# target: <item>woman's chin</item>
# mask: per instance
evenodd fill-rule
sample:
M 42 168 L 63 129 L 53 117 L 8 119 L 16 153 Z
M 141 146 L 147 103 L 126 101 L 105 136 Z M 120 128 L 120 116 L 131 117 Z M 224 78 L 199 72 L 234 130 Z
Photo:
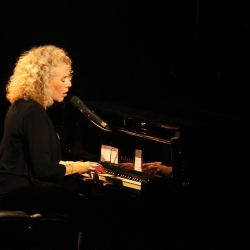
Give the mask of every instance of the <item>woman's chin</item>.
M 60 98 L 53 99 L 54 102 L 62 102 L 64 99 L 64 97 Z

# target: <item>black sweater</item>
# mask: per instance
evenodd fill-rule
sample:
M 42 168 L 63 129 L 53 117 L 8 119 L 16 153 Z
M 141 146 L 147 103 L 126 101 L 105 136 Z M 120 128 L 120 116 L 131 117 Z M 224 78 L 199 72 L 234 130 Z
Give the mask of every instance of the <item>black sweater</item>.
M 59 139 L 54 127 L 46 111 L 43 106 L 36 102 L 31 100 L 19 100 L 10 107 L 6 116 L 4 126 L 4 133 L 0 148 L 0 196 L 5 195 L 9 192 L 23 187 L 36 185 L 37 181 L 44 181 L 57 182 L 63 179 L 66 170 L 64 166 L 59 163 L 61 156 Z

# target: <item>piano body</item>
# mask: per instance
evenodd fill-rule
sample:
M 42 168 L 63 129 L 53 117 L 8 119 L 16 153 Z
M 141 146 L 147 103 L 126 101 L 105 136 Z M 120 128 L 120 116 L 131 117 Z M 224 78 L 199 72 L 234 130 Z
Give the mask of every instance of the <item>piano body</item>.
M 96 102 L 88 105 L 111 127 L 112 131 L 108 132 L 94 125 L 76 109 L 78 115 L 80 115 L 75 127 L 70 133 L 70 139 L 65 143 L 68 147 L 64 155 L 65 159 L 97 161 L 101 163 L 105 168 L 106 174 L 93 179 L 88 175 L 84 175 L 82 179 L 99 185 L 120 190 L 134 194 L 145 195 L 165 194 L 174 190 L 179 190 L 188 189 L 191 183 L 191 168 L 188 162 L 192 161 L 189 152 L 197 159 L 197 155 L 193 146 L 197 145 L 191 132 L 195 129 L 197 134 L 198 132 L 196 124 L 191 123 L 186 126 L 179 124 L 172 117 L 160 123 L 157 119 L 152 120 L 144 114 L 138 111 L 126 113 L 121 107 L 116 108 L 108 104 L 100 105 Z M 145 173 L 141 167 L 145 164 L 150 166 L 151 163 L 157 163 L 172 169 L 171 173 L 165 174 L 160 171 L 156 174 Z M 123 163 L 131 163 L 134 168 L 124 168 L 119 166 Z
M 110 245 L 111 249 L 139 249 L 142 245 L 149 249 L 155 249 L 176 248 L 176 246 L 186 247 L 187 241 L 193 242 L 201 248 L 213 238 L 216 243 L 221 231 L 216 229 L 219 217 L 227 225 L 227 221 L 231 222 L 231 214 L 225 212 L 235 208 L 235 200 L 240 202 L 240 198 L 244 192 L 244 180 L 248 178 L 243 169 L 249 150 L 246 145 L 249 141 L 249 123 L 243 125 L 236 120 L 207 115 L 206 117 L 196 117 L 199 123 L 185 119 L 174 118 L 181 112 L 174 112 L 176 116 L 169 115 L 163 116 L 157 114 L 115 105 L 88 101 L 87 106 L 93 110 L 112 128 L 112 132 L 104 131 L 93 124 L 78 110 L 68 106 L 66 117 L 68 133 L 64 155 L 64 160 L 80 160 L 101 161 L 107 173 L 99 179 L 89 178 L 88 174 L 79 179 L 79 187 L 84 189 L 84 192 L 91 195 L 99 193 L 104 194 L 104 200 L 107 207 L 103 213 L 107 218 L 108 222 L 106 226 L 107 237 L 112 239 Z M 135 170 L 119 168 L 115 161 L 117 159 L 118 163 L 129 162 L 135 163 L 136 149 L 141 153 L 142 163 L 160 162 L 164 165 L 172 167 L 172 174 L 168 176 L 154 176 Z M 110 161 L 102 161 L 102 144 L 109 149 L 114 149 L 115 155 L 111 154 Z M 131 242 L 138 242 L 139 247 L 131 248 Z M 118 148 L 118 158 L 116 153 Z M 199 236 L 201 240 L 197 242 Z M 184 245 L 179 245 L 180 241 Z

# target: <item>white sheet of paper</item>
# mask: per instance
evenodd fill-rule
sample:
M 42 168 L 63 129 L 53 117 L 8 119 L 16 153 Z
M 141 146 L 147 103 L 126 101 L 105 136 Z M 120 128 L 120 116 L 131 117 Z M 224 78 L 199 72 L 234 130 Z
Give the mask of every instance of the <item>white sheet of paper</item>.
M 136 149 L 135 150 L 135 155 L 134 168 L 136 171 L 140 171 L 141 173 L 142 169 L 142 150 Z
M 119 149 L 114 147 L 112 147 L 108 145 L 102 145 L 101 148 L 101 161 L 104 162 L 106 161 L 109 162 L 113 163 L 118 164 L 118 155 Z
M 105 162 L 106 161 L 110 162 L 111 158 L 110 159 L 111 153 L 111 146 L 105 145 L 101 145 L 101 162 Z
M 118 148 L 112 147 L 111 148 L 111 163 L 118 164 L 118 150 L 119 152 Z

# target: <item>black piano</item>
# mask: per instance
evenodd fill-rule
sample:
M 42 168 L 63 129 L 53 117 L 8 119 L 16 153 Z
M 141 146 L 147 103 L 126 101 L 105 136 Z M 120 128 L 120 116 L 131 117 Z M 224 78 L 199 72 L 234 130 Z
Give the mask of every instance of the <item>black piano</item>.
M 209 176 L 211 177 L 210 168 L 206 167 L 213 161 L 211 155 L 211 145 L 207 142 L 211 141 L 211 134 L 214 132 L 208 132 L 207 126 L 203 122 L 198 123 L 185 119 L 180 120 L 172 116 L 162 116 L 158 114 L 148 113 L 144 111 L 103 102 L 87 102 L 88 107 L 108 124 L 111 131 L 102 128 L 88 119 L 77 109 L 67 106 L 65 113 L 65 117 L 72 116 L 66 121 L 67 135 L 63 141 L 63 156 L 65 160 L 70 160 L 99 161 L 105 168 L 106 174 L 102 175 L 97 178 L 93 178 L 88 175 L 83 175 L 83 180 L 99 185 L 105 186 L 108 189 L 114 189 L 137 195 L 154 196 L 159 195 L 165 195 L 174 191 L 178 192 L 188 190 L 194 187 L 199 183 L 205 184 L 204 180 Z M 153 172 L 144 172 L 143 165 L 149 166 L 158 163 L 162 166 L 165 166 L 172 171 L 167 173 L 163 171 Z M 129 163 L 132 168 L 120 167 Z M 64 138 L 62 131 L 61 138 Z
M 65 160 L 77 160 L 81 159 L 101 162 L 105 167 L 107 174 L 113 175 L 113 180 L 110 176 L 108 181 L 113 182 L 113 187 L 126 191 L 153 195 L 171 190 L 178 192 L 192 191 L 202 195 L 206 193 L 210 196 L 225 192 L 234 193 L 241 187 L 247 177 L 245 164 L 248 160 L 249 142 L 249 122 L 241 119 L 209 112 L 198 112 L 169 105 L 169 110 L 164 114 L 137 108 L 101 101 L 87 101 L 86 105 L 103 119 L 111 128 L 111 132 L 105 131 L 91 122 L 77 109 L 68 104 L 64 110 L 66 133 L 66 139 L 62 140 L 63 156 Z M 167 176 L 151 176 L 140 171 L 118 168 L 117 164 L 128 162 L 134 163 L 136 150 L 141 152 L 142 163 L 159 162 L 163 165 L 172 167 L 172 174 Z M 118 149 L 118 155 L 117 162 L 107 161 L 102 161 L 101 156 L 102 145 Z M 141 187 L 131 188 L 120 180 L 124 177 L 132 180 L 137 179 L 142 183 Z
M 85 160 L 101 162 L 105 168 L 106 175 L 97 177 L 85 175 L 77 178 L 78 188 L 92 197 L 97 197 L 104 194 L 104 203 L 109 207 L 104 211 L 100 206 L 100 213 L 107 217 L 107 221 L 104 246 L 111 249 L 159 249 L 174 249 L 191 245 L 198 249 L 217 244 L 221 232 L 217 224 L 223 223 L 223 235 L 221 242 L 227 242 L 227 226 L 232 217 L 231 212 L 237 203 L 242 205 L 241 197 L 244 193 L 244 179 L 248 178 L 242 167 L 248 155 L 249 124 L 238 120 L 209 114 L 209 113 L 191 116 L 176 110 L 163 116 L 153 112 L 110 103 L 89 101 L 85 104 L 103 119 L 111 128 L 111 132 L 102 129 L 91 122 L 81 112 L 70 105 L 66 105 L 63 111 L 65 119 L 62 126 L 57 125 L 62 144 L 63 160 Z M 134 167 L 137 160 L 142 164 L 159 162 L 163 165 L 172 167 L 172 173 L 167 175 L 145 173 L 139 169 L 131 169 L 121 168 L 120 164 L 131 163 Z

